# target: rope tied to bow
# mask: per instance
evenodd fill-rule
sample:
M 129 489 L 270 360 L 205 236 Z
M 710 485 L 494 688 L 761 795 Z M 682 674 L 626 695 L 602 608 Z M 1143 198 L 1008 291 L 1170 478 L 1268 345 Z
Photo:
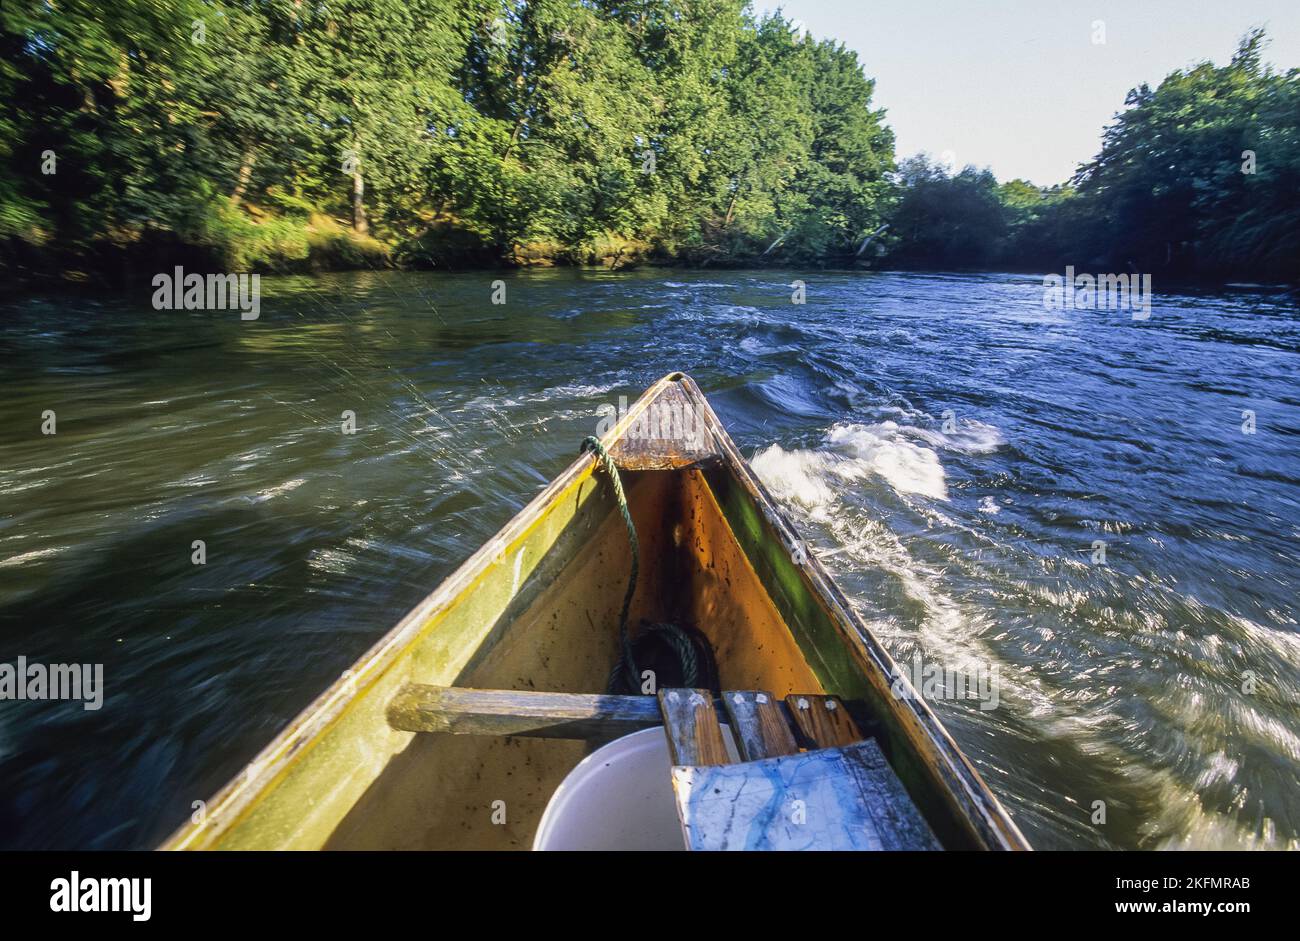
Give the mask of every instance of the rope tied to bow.
M 600 440 L 594 436 L 589 436 L 582 441 L 581 451 L 593 453 L 599 467 L 610 480 L 617 506 L 628 534 L 631 558 L 631 569 L 619 616 L 619 641 L 620 655 L 609 676 L 608 689 L 610 693 L 638 693 L 641 688 L 641 678 L 637 663 L 637 648 L 646 646 L 646 641 L 658 640 L 674 656 L 681 671 L 681 685 L 695 688 L 701 681 L 701 651 L 706 661 L 703 673 L 711 688 L 716 685 L 716 672 L 708 642 L 698 630 L 669 622 L 644 623 L 635 643 L 630 637 L 628 627 L 629 615 L 640 572 L 640 550 L 638 537 L 617 466 Z

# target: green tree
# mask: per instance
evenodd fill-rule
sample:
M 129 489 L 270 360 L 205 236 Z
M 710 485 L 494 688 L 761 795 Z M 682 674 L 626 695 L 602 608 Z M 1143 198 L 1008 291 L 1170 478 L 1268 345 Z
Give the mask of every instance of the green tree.
M 892 260 L 898 264 L 949 267 L 976 267 L 998 262 L 1003 256 L 1004 241 L 1008 233 L 1008 220 L 997 182 L 991 172 L 969 166 L 954 175 L 922 155 L 905 161 L 899 169 L 901 194 L 891 216 Z
M 1106 131 L 1100 154 L 1080 170 L 1075 183 L 1093 221 L 1081 234 L 1081 250 L 1121 268 L 1180 273 L 1239 273 L 1294 277 L 1300 270 L 1300 227 L 1297 211 L 1300 194 L 1300 159 L 1295 146 L 1300 133 L 1300 71 L 1279 75 L 1260 63 L 1265 34 L 1258 29 L 1245 36 L 1229 65 L 1220 68 L 1208 63 L 1171 74 L 1154 90 L 1143 84 L 1129 93 L 1124 110 Z
M 804 209 L 800 217 L 787 220 L 792 234 L 788 243 L 804 257 L 815 258 L 848 253 L 880 227 L 891 196 L 894 144 L 892 131 L 883 124 L 883 111 L 870 109 L 874 82 L 866 78 L 855 53 L 838 43 L 825 41 L 804 46 L 812 62 L 808 96 L 813 135 L 808 159 L 802 166 L 794 188 L 803 197 Z

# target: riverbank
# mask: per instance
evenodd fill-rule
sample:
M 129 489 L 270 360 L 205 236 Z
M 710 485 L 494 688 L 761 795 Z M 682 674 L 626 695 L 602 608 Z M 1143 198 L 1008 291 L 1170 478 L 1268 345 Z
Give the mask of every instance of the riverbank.
M 462 272 L 481 271 L 512 271 L 552 268 L 587 268 L 617 271 L 639 268 L 666 268 L 734 270 L 789 267 L 793 260 L 778 254 L 766 259 L 760 255 L 729 255 L 716 251 L 669 253 L 643 240 L 609 236 L 577 247 L 550 242 L 529 242 L 502 249 L 455 230 L 430 233 L 411 243 L 399 244 L 356 234 L 335 220 L 316 216 L 309 221 L 279 223 L 265 233 L 241 242 L 187 241 L 170 232 L 153 231 L 125 240 L 97 243 L 89 252 L 69 257 L 52 248 L 26 243 L 0 251 L 0 269 L 16 287 L 29 291 L 50 290 L 69 285 L 89 284 L 126 289 L 176 266 L 203 273 L 316 274 L 382 270 Z M 872 266 L 847 254 L 797 261 L 814 269 L 864 269 Z
M 7 279 L 11 296 L 108 290 L 130 292 L 149 284 L 157 274 L 178 268 L 205 274 L 239 271 L 269 275 L 341 275 L 354 272 L 440 272 L 446 274 L 491 273 L 507 276 L 532 270 L 566 269 L 610 272 L 792 270 L 832 274 L 849 272 L 956 273 L 975 275 L 1060 275 L 1068 264 L 963 266 L 926 265 L 884 254 L 864 259 L 845 254 L 819 259 L 792 260 L 778 255 L 766 257 L 680 257 L 654 251 L 647 243 L 616 240 L 581 252 L 543 243 L 520 246 L 504 259 L 482 245 L 429 241 L 420 254 L 407 253 L 371 237 L 358 237 L 332 219 L 324 224 L 304 225 L 280 243 L 289 246 L 272 261 L 240 267 L 228 263 L 240 254 L 182 241 L 165 233 L 156 233 L 129 244 L 106 244 L 92 255 L 69 258 L 27 249 L 0 256 L 0 271 Z M 1291 281 L 1262 276 L 1179 267 L 1151 274 L 1155 291 L 1207 291 L 1236 288 L 1300 292 L 1300 273 Z M 1103 272 L 1099 264 L 1090 270 Z

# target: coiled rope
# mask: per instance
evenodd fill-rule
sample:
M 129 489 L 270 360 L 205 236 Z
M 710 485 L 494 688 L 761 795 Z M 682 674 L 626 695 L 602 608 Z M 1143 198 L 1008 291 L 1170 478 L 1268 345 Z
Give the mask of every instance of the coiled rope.
M 620 656 L 609 674 L 608 689 L 611 693 L 635 693 L 641 690 L 641 677 L 637 665 L 637 646 L 644 646 L 644 641 L 658 639 L 674 654 L 681 671 L 681 684 L 686 687 L 697 687 L 703 678 L 711 689 L 716 685 L 716 669 L 707 640 L 695 629 L 669 622 L 645 623 L 635 644 L 629 636 L 628 623 L 631 604 L 639 577 L 640 559 L 639 542 L 617 466 L 596 436 L 588 436 L 583 440 L 580 451 L 593 453 L 599 466 L 610 480 L 618 508 L 627 530 L 631 556 L 631 570 L 619 617 L 619 636 Z M 705 670 L 701 670 L 701 653 L 705 661 Z

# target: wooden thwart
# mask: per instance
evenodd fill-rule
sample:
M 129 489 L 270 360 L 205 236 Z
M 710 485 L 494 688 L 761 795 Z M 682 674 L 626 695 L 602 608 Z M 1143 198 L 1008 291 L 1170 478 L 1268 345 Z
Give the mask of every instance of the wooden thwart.
M 458 688 L 415 684 L 407 684 L 388 704 L 388 720 L 391 727 L 405 731 L 573 739 L 605 740 L 662 724 L 659 705 L 653 697 Z
M 725 745 L 710 691 L 695 689 L 662 689 L 657 695 L 668 741 L 671 761 L 675 765 L 708 766 L 725 764 L 730 760 Z
M 810 748 L 827 748 L 846 745 L 862 740 L 864 737 L 838 697 L 807 694 L 794 694 L 786 697 L 785 702 L 789 710 L 792 720 Z
M 722 702 L 742 760 L 747 761 L 797 753 L 799 748 L 785 716 L 780 702 L 766 691 L 726 691 L 722 696 Z

